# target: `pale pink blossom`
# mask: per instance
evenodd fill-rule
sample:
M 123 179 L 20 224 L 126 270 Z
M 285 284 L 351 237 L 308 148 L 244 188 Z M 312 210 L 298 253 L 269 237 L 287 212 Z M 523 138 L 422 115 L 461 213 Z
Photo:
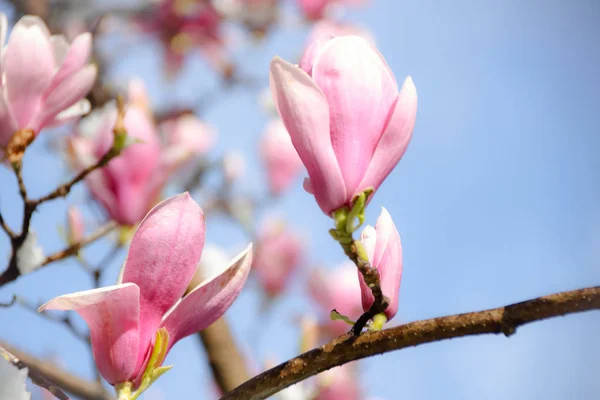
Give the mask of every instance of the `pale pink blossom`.
M 305 189 L 314 195 L 322 211 L 330 216 L 334 211 L 350 204 L 356 195 L 368 189 L 377 190 L 405 152 L 411 137 L 416 117 L 417 101 L 416 89 L 410 77 L 406 78 L 400 93 L 392 72 L 377 49 L 364 39 L 356 36 L 342 36 L 327 40 L 315 40 L 297 67 L 276 56 L 271 63 L 270 76 L 272 93 L 280 115 L 291 137 L 293 143 L 308 172 L 309 180 L 305 181 Z
M 83 239 L 85 231 L 85 227 L 83 217 L 79 209 L 79 208 L 73 206 L 68 209 L 67 214 L 68 240 L 69 244 L 73 244 L 81 242 Z
M 245 174 L 246 168 L 246 160 L 244 155 L 241 151 L 237 150 L 228 150 L 223 156 L 222 162 L 223 168 L 223 174 L 226 181 L 230 184 L 234 182 L 240 178 Z
M 398 297 L 402 274 L 402 250 L 400 237 L 391 217 L 387 210 L 382 207 L 382 211 L 376 223 L 375 228 L 367 226 L 363 229 L 360 240 L 366 251 L 370 264 L 379 271 L 380 277 L 381 287 L 383 294 L 389 298 L 390 303 L 385 312 L 388 320 L 392 319 L 396 314 L 398 309 Z M 361 274 L 358 272 L 361 289 L 363 311 L 367 311 L 373 303 L 374 298 L 370 289 L 366 284 Z
M 338 336 L 348 332 L 352 327 L 344 321 L 330 319 L 330 312 L 334 309 L 341 314 L 353 320 L 358 319 L 363 312 L 361 300 L 361 292 L 358 280 L 356 275 L 357 269 L 355 265 L 350 261 L 346 262 L 331 270 L 319 269 L 314 269 L 311 273 L 309 283 L 310 293 L 318 305 L 325 321 L 324 325 L 325 333 L 331 336 Z
M 210 325 L 224 313 L 238 296 L 246 280 L 250 267 L 252 253 L 251 245 L 225 267 L 220 274 L 201 284 L 182 298 L 193 276 L 202 253 L 205 237 L 204 215 L 201 208 L 185 193 L 165 200 L 152 209 L 139 226 L 134 236 L 124 265 L 116 285 L 55 297 L 39 309 L 74 310 L 86 321 L 90 329 L 92 349 L 97 367 L 104 378 L 113 385 L 131 381 L 137 387 L 147 364 L 157 331 L 164 327 L 168 334 L 168 350 L 181 339 Z
M 164 140 L 164 148 L 161 154 L 161 160 L 162 168 L 171 171 L 185 165 L 196 156 L 200 155 L 204 155 L 212 149 L 216 142 L 216 134 L 215 130 L 191 113 L 187 113 L 177 117 L 169 119 L 159 125 L 159 127 L 163 134 Z
M 160 191 L 166 180 L 169 171 L 160 168 L 161 144 L 157 129 L 147 110 L 138 102 L 127 105 L 124 121 L 124 125 L 131 144 L 117 157 L 111 160 L 108 165 L 91 173 L 85 180 L 95 199 L 102 204 L 111 218 L 121 225 L 133 225 L 139 222 L 157 201 Z M 115 103 L 109 103 L 105 107 L 82 120 L 79 126 L 79 134 L 73 137 L 70 143 L 76 166 L 82 167 L 92 164 L 102 157 L 113 146 L 114 136 L 113 131 L 117 117 L 117 109 Z
M 356 372 L 355 364 L 346 364 L 334 368 L 317 375 L 317 394 L 312 398 L 315 400 L 358 400 L 363 399 L 359 382 L 358 376 Z
M 359 5 L 365 3 L 365 0 L 296 0 L 296 3 L 307 19 L 313 20 L 317 20 L 323 18 L 328 10 L 332 5 Z
M 281 119 L 277 118 L 269 122 L 265 131 L 261 139 L 261 146 L 260 150 L 267 172 L 269 187 L 272 194 L 279 195 L 289 188 L 302 169 L 302 162 L 292 143 L 289 135 Z
M 260 284 L 267 294 L 272 297 L 276 296 L 283 292 L 289 283 L 292 275 L 302 262 L 304 248 L 305 246 L 302 239 L 298 234 L 287 227 L 282 220 L 271 218 L 264 223 L 260 230 L 257 241 L 256 253 L 252 268 Z
M 55 126 L 68 122 L 90 110 L 90 104 L 84 97 L 92 87 L 96 76 L 96 67 L 88 63 L 92 38 L 89 33 L 78 35 L 70 45 L 63 36 L 51 36 L 43 21 L 35 16 L 24 16 L 15 25 L 6 44 L 2 50 L 0 65 L 0 148 L 5 148 L 14 134 L 21 130 L 31 130 L 37 135 L 43 128 Z M 4 14 L 0 14 L 0 45 L 4 44 L 7 33 L 7 20 Z

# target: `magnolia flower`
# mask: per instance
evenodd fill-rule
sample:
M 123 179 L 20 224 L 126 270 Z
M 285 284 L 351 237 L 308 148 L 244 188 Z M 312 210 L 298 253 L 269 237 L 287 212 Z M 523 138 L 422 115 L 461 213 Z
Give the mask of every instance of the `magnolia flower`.
M 222 18 L 210 2 L 200 1 L 160 0 L 159 4 L 154 7 L 136 22 L 143 31 L 157 35 L 164 44 L 165 52 L 165 61 L 169 75 L 177 73 L 183 65 L 184 58 L 190 51 L 197 49 L 214 69 L 218 70 L 226 77 L 232 73 L 232 66 L 228 59 L 222 37 L 221 30 Z
M 86 181 L 93 195 L 104 207 L 111 218 L 121 225 L 133 225 L 139 222 L 155 203 L 160 191 L 168 176 L 168 171 L 160 168 L 161 146 L 157 130 L 146 108 L 137 101 L 128 105 L 124 118 L 124 126 L 132 143 L 117 157 L 110 161 L 108 165 L 89 174 Z M 118 112 L 115 103 L 109 103 L 102 109 L 93 113 L 79 124 L 79 134 L 71 139 L 71 150 L 74 155 L 75 163 L 79 168 L 93 164 L 99 159 L 112 147 L 115 136 L 113 132 Z
M 367 254 L 370 264 L 379 271 L 382 293 L 389 298 L 390 302 L 385 312 L 388 321 L 396 315 L 398 308 L 398 298 L 399 290 L 402 274 L 402 251 L 400 237 L 398 232 L 387 210 L 382 207 L 382 211 L 376 223 L 375 228 L 367 226 L 363 229 L 360 240 Z M 366 312 L 373 303 L 374 298 L 370 289 L 359 272 L 359 278 L 361 290 L 362 304 L 363 310 Z
M 369 189 L 376 190 L 402 157 L 411 137 L 416 116 L 417 98 L 416 90 L 411 78 L 407 77 L 400 93 L 393 74 L 378 51 L 364 39 L 354 36 L 343 36 L 324 41 L 318 40 L 313 43 L 301 61 L 300 68 L 276 57 L 271 62 L 270 75 L 271 87 L 276 106 L 297 151 L 308 171 L 309 180 L 305 181 L 305 189 L 314 195 L 322 211 L 330 216 L 334 211 L 350 204 L 355 196 Z
M 269 186 L 272 194 L 279 195 L 287 189 L 298 175 L 302 168 L 302 163 L 292 143 L 283 123 L 280 119 L 273 119 L 267 126 L 261 140 L 261 155 L 266 165 Z
M 351 327 L 346 322 L 330 319 L 330 312 L 334 309 L 343 315 L 348 317 L 353 320 L 359 318 L 362 313 L 361 292 L 358 280 L 356 276 L 357 270 L 356 266 L 350 261 L 347 261 L 332 270 L 314 269 L 311 273 L 309 283 L 309 289 L 312 296 L 319 306 L 321 312 L 326 318 L 326 322 L 324 326 L 327 336 L 338 336 L 348 332 Z
M 93 85 L 96 75 L 96 67 L 87 63 L 91 49 L 91 36 L 88 32 L 77 36 L 70 45 L 63 36 L 51 36 L 43 21 L 35 16 L 24 16 L 15 25 L 6 44 L 2 50 L 0 65 L 2 76 L 0 82 L 0 148 L 6 148 L 10 140 L 15 133 L 22 130 L 31 130 L 36 135 L 44 128 L 58 125 L 69 121 L 89 111 L 90 105 L 84 97 Z M 0 45 L 4 44 L 7 32 L 7 20 L 5 14 L 0 14 Z
M 256 252 L 252 268 L 256 275 L 259 282 L 267 294 L 274 297 L 281 293 L 285 288 L 289 282 L 291 275 L 301 263 L 304 244 L 301 238 L 294 232 L 286 228 L 285 224 L 281 220 L 271 219 L 265 223 L 259 233 Z
M 296 0 L 298 6 L 306 17 L 307 18 L 313 20 L 317 20 L 323 18 L 327 10 L 330 6 L 334 4 L 353 5 L 357 5 L 365 2 L 365 0 Z
M 185 193 L 165 200 L 152 209 L 139 226 L 134 236 L 125 262 L 116 285 L 59 296 L 44 304 L 40 309 L 75 310 L 89 325 L 94 358 L 99 371 L 110 384 L 120 387 L 127 382 L 133 390 L 139 387 L 144 373 L 148 367 L 156 369 L 160 367 L 169 349 L 181 339 L 210 325 L 224 313 L 238 296 L 246 280 L 252 257 L 250 245 L 217 275 L 201 284 L 182 298 L 194 274 L 203 249 L 205 237 L 205 221 L 202 209 Z M 148 366 L 150 355 L 159 343 L 165 347 L 156 364 Z M 166 331 L 166 344 L 159 334 Z

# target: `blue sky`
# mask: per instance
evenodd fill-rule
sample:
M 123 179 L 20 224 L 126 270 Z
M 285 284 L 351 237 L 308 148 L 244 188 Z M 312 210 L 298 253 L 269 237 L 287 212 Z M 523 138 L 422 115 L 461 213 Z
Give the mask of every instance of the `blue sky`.
M 600 111 L 598 66 L 600 62 L 600 4 L 593 0 L 468 1 L 415 1 L 373 0 L 368 6 L 348 12 L 343 18 L 367 26 L 374 34 L 380 49 L 399 81 L 410 73 L 419 93 L 419 110 L 413 139 L 405 156 L 375 196 L 367 212 L 369 223 L 375 223 L 381 205 L 389 210 L 403 239 L 404 267 L 398 322 L 495 307 L 548 293 L 600 284 L 600 157 Z M 542 322 L 519 329 L 514 337 L 479 337 L 447 341 L 378 356 L 360 363 L 364 388 L 370 395 L 389 400 L 406 398 L 493 399 L 597 399 L 600 395 L 600 319 L 597 311 Z M 302 291 L 301 278 L 267 316 L 256 316 L 259 300 L 251 285 L 226 315 L 243 348 L 258 362 L 266 357 L 282 362 L 297 353 L 298 333 L 293 316 L 315 310 Z M 256 103 L 257 91 L 239 90 L 229 93 L 202 115 L 219 130 L 218 153 L 233 146 L 247 154 L 249 170 L 240 190 L 262 194 L 265 182 L 257 154 L 258 138 L 268 118 Z M 64 329 L 18 308 L 0 309 L 0 338 L 40 355 L 57 354 L 67 368 L 90 377 L 89 352 Z M 137 73 L 147 80 L 154 103 L 159 107 L 186 102 L 216 84 L 200 60 L 192 59 L 179 79 L 167 85 L 156 77 L 160 72 L 156 46 L 146 42 L 132 51 L 119 53 L 124 60 L 111 74 L 118 83 Z M 343 261 L 343 254 L 327 233 L 330 223 L 298 183 L 274 208 L 311 240 L 309 261 L 332 267 Z M 197 337 L 190 337 L 172 349 L 168 361 L 176 366 L 156 383 L 156 389 L 168 398 L 183 398 L 191 392 L 212 399 L 210 378 Z M 74 263 L 65 262 L 32 274 L 0 289 L 0 300 L 16 293 L 38 301 L 89 287 L 89 280 Z M 240 52 L 243 70 L 267 83 L 268 63 L 274 54 L 293 60 L 300 52 L 308 30 L 287 28 L 279 30 L 261 46 L 251 46 Z M 43 194 L 66 177 L 66 170 L 39 140 L 27 153 L 25 178 L 33 194 Z M 65 201 L 58 201 L 41 209 L 33 221 L 47 252 L 61 248 L 55 228 L 64 221 Z M 224 218 L 208 218 L 208 241 L 235 248 L 247 241 L 242 232 Z M 21 217 L 14 179 L 5 169 L 0 170 L 0 206 L 5 217 L 15 226 Z M 115 280 L 120 260 L 109 268 L 104 284 Z M 90 256 L 101 254 L 109 245 L 104 242 L 90 249 Z M 67 203 L 82 202 L 84 190 L 73 192 Z M 250 343 L 248 332 L 260 329 L 260 343 Z M 8 240 L 0 238 L 0 253 L 8 253 Z

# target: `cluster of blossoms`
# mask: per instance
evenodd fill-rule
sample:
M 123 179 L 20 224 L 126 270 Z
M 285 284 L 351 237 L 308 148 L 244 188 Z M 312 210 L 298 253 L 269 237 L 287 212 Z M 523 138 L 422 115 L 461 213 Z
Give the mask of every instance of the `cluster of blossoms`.
M 49 301 L 39 309 L 74 310 L 88 323 L 95 362 L 102 376 L 116 388 L 121 399 L 134 399 L 169 368 L 163 365 L 167 353 L 177 341 L 214 323 L 231 305 L 241 291 L 252 266 L 266 293 L 273 297 L 284 291 L 291 273 L 302 262 L 303 240 L 279 223 L 268 223 L 259 235 L 254 263 L 251 244 L 231 262 L 208 273 L 198 267 L 205 240 L 205 219 L 201 208 L 186 192 L 159 202 L 163 188 L 172 173 L 187 165 L 192 158 L 209 150 L 214 140 L 214 132 L 189 113 L 157 124 L 142 84 L 134 81 L 130 86 L 126 108 L 110 103 L 78 122 L 76 133 L 68 139 L 73 169 L 83 169 L 95 164 L 117 145 L 123 147 L 118 156 L 88 175 L 85 181 L 94 197 L 117 224 L 136 229 L 116 285 L 60 296 Z M 319 22 L 298 66 L 275 56 L 270 65 L 270 86 L 278 117 L 273 119 L 264 133 L 260 148 L 266 167 L 271 195 L 282 195 L 305 167 L 308 174 L 303 188 L 314 197 L 321 211 L 335 221 L 334 235 L 344 247 L 356 229 L 355 217 L 361 224 L 365 206 L 402 157 L 411 139 L 417 111 L 417 90 L 409 76 L 400 89 L 391 70 L 366 33 L 326 20 Z M 97 68 L 87 62 L 91 49 L 91 35 L 81 33 L 69 45 L 64 38 L 51 36 L 40 18 L 26 16 L 16 23 L 1 57 L 0 148 L 10 161 L 17 145 L 30 143 L 42 129 L 70 122 L 91 110 L 85 97 L 94 83 Z M 137 21 L 146 32 L 158 33 L 166 45 L 172 65 L 180 67 L 183 55 L 191 45 L 203 49 L 224 72 L 227 68 L 219 32 L 220 13 L 208 2 L 165 0 L 152 13 Z M 398 311 L 398 294 L 402 271 L 401 239 L 388 211 L 384 207 L 374 227 L 366 226 L 356 244 L 358 256 L 378 272 L 381 290 L 390 303 L 380 315 L 388 322 Z M 376 298 L 358 268 L 347 265 L 327 275 L 315 271 L 310 283 L 315 299 L 324 308 L 355 317 L 370 310 Z M 298 1 L 307 19 L 322 19 L 331 1 Z M 77 243 L 83 236 L 82 216 L 75 210 L 69 211 L 69 243 Z M 239 1 L 252 10 L 275 9 L 275 1 Z M 272 18 L 262 21 L 248 19 L 244 21 L 251 31 L 265 32 Z M 348 331 L 340 321 L 333 321 L 325 328 L 331 336 Z M 7 26 L 5 17 L 0 17 L 0 41 L 4 43 Z M 350 397 L 326 396 L 337 387 L 332 385 L 321 391 L 319 399 Z M 118 128 L 126 133 L 127 144 L 118 145 Z

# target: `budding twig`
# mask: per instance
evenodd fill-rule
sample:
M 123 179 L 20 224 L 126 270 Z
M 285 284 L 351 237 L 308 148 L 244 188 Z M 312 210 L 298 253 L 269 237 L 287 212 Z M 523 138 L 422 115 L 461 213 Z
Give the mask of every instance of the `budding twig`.
M 324 345 L 283 363 L 249 380 L 221 398 L 221 400 L 259 400 L 264 399 L 292 385 L 331 368 L 356 360 L 375 355 L 433 342 L 454 338 L 484 334 L 503 334 L 507 336 L 514 334 L 517 328 L 532 322 L 569 314 L 591 310 L 600 310 L 600 286 L 553 294 L 498 308 L 419 321 L 375 332 L 370 332 L 357 337 L 349 334 L 343 335 Z

